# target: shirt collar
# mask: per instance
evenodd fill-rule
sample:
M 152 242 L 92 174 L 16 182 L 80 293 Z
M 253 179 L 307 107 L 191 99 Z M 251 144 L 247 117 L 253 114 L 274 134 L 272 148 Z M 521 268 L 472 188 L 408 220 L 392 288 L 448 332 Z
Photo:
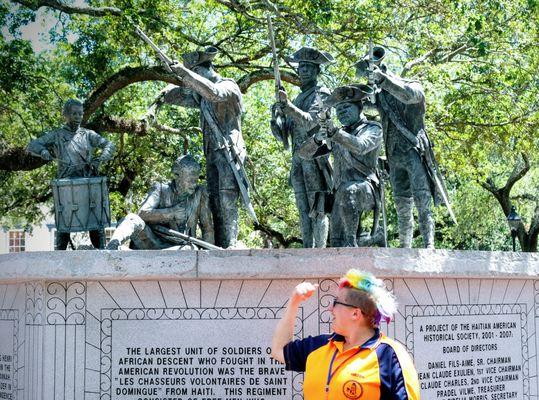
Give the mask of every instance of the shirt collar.
M 66 123 L 63 127 L 63 129 L 69 133 L 69 134 L 74 135 L 77 133 L 80 128 L 80 125 L 79 128 L 77 130 L 73 131 L 70 126 L 69 127 Z
M 379 341 L 382 336 L 382 334 L 379 329 L 380 328 L 375 328 L 375 332 L 373 336 L 360 346 L 356 346 L 357 348 L 366 349 L 371 349 L 377 346 Z M 330 341 L 342 352 L 345 339 L 343 336 L 335 333 L 330 337 Z
M 364 114 L 361 114 L 360 118 L 357 122 L 352 125 L 348 127 L 345 127 L 344 130 L 349 133 L 352 133 L 358 128 L 362 125 L 367 123 L 368 121 Z

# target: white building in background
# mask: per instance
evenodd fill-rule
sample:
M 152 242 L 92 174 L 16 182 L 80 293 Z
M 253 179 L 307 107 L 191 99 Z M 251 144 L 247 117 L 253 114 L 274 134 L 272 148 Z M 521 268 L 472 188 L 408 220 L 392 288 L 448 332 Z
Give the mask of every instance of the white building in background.
M 20 227 L 10 227 L 0 226 L 0 254 L 29 251 L 53 251 L 54 247 L 56 231 L 54 219 L 54 216 L 50 215 L 39 225 L 34 225 L 29 233 Z M 77 233 L 71 235 L 74 246 L 78 248 L 80 246 L 91 246 L 88 233 Z M 107 245 L 114 231 L 114 227 L 106 228 L 106 241 Z M 72 249 L 68 244 L 68 250 Z

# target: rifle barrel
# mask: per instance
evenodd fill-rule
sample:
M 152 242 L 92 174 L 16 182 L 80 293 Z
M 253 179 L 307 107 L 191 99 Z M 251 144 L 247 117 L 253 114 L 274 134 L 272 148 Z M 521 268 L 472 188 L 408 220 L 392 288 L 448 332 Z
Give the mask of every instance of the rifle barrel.
M 271 17 L 268 13 L 267 17 L 268 27 L 268 33 L 272 50 L 273 58 L 273 65 L 275 81 L 275 93 L 276 101 L 279 101 L 279 91 L 282 85 L 281 83 L 281 79 L 279 67 L 279 61 L 277 53 L 274 35 L 273 25 L 272 24 Z
M 156 52 L 163 63 L 168 72 L 173 72 L 171 68 L 170 67 L 173 63 L 173 62 L 148 36 L 143 32 L 141 28 L 135 25 L 135 30 L 138 36 L 144 41 Z
M 156 225 L 151 228 L 161 233 L 181 239 L 189 243 L 192 243 L 206 249 L 211 250 L 224 250 L 220 247 L 207 242 L 200 239 L 195 238 L 182 233 L 159 225 Z

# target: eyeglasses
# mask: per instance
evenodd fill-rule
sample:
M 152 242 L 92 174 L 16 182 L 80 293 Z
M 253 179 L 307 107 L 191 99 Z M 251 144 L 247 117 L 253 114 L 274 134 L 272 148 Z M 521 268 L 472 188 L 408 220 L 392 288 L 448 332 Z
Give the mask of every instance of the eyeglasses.
M 338 298 L 334 298 L 333 301 L 333 307 L 335 307 L 337 305 L 341 305 L 353 308 L 359 308 L 359 307 L 354 305 L 341 302 L 336 299 Z

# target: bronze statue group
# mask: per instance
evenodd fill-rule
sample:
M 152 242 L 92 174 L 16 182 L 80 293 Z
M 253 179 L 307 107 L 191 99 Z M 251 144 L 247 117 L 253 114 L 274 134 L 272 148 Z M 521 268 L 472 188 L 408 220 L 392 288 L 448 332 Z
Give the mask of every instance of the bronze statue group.
M 335 61 L 329 53 L 304 46 L 286 60 L 297 69 L 301 91 L 292 102 L 278 83 L 275 103 L 272 107 L 270 128 L 275 138 L 292 151 L 289 182 L 294 192 L 304 248 L 331 247 L 387 246 L 383 180 L 379 154 L 384 146 L 397 215 L 400 247 L 411 247 L 413 234 L 413 207 L 417 209 L 419 229 L 425 248 L 434 248 L 433 205 L 443 201 L 450 211 L 447 195 L 425 129 L 425 95 L 419 82 L 402 78 L 390 72 L 384 62 L 385 49 L 371 46 L 368 54 L 355 65 L 357 79 L 367 79 L 367 84 L 350 84 L 330 90 L 317 82 L 323 67 Z M 241 130 L 242 95 L 236 81 L 221 76 L 215 71 L 213 62 L 218 52 L 215 47 L 183 54 L 183 63 L 167 61 L 167 69 L 179 78 L 181 85 L 171 85 L 163 90 L 148 112 L 152 117 L 164 103 L 199 109 L 206 169 L 206 186 L 198 184 L 200 166 L 191 155 L 183 155 L 173 162 L 171 182 L 154 184 L 137 214 L 129 214 L 119 223 L 107 248 L 114 251 L 129 242 L 132 249 L 235 248 L 238 243 L 238 206 L 241 201 L 253 220 L 258 221 L 249 197 L 249 183 L 244 167 L 246 149 Z M 98 165 L 111 158 L 114 151 L 113 144 L 93 131 L 81 127 L 83 104 L 70 99 L 64 107 L 65 126 L 47 133 L 29 144 L 28 151 L 47 160 L 56 160 L 58 164 L 57 178 L 52 182 L 58 233 L 56 249 L 67 248 L 70 232 L 89 231 L 95 248 L 105 248 L 104 228 L 111 222 L 105 177 L 98 177 Z M 379 122 L 368 120 L 362 111 L 366 103 L 378 110 Z M 373 212 L 371 229 L 365 233 L 361 224 L 363 214 Z M 331 109 L 334 109 L 339 126 L 332 124 Z M 102 149 L 99 156 L 94 155 L 96 147 Z M 197 240 L 197 227 L 202 238 Z M 276 67 L 276 83 L 280 75 Z

